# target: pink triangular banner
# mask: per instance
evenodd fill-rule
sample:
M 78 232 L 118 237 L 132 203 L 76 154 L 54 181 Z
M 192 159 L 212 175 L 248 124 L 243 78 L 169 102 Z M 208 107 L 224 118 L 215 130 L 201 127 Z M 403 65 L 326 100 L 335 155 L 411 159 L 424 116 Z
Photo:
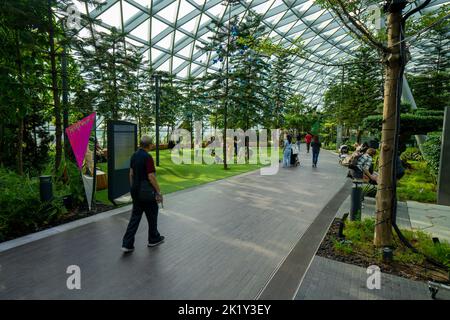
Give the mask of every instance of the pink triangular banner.
M 82 170 L 83 162 L 86 154 L 90 136 L 93 126 L 96 115 L 95 111 L 94 113 L 88 116 L 76 123 L 66 129 L 66 133 L 72 147 L 79 169 Z

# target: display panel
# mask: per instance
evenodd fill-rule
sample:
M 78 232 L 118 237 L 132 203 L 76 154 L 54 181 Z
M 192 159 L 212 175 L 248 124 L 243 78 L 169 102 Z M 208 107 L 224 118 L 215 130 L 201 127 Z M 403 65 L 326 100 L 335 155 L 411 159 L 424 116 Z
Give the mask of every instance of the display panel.
M 137 126 L 132 123 L 121 121 L 108 121 L 107 128 L 108 150 L 108 179 L 109 183 L 108 190 L 108 197 L 110 201 L 114 203 L 114 200 L 130 192 L 129 179 L 129 173 L 130 159 L 132 155 L 137 149 Z

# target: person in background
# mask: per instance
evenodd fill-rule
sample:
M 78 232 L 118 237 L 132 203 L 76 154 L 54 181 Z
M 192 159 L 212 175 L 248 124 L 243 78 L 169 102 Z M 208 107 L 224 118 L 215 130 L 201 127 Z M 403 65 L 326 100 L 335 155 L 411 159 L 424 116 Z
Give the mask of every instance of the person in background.
M 360 145 L 357 149 L 357 151 L 363 154 L 366 153 L 366 152 L 369 148 L 369 146 L 367 142 L 364 142 L 364 143 Z
M 285 167 L 285 168 L 290 166 L 291 153 L 292 149 L 291 147 L 292 141 L 292 136 L 288 134 L 286 134 L 286 139 L 284 140 L 283 151 L 283 167 Z
M 311 142 L 313 137 L 308 131 L 305 137 L 305 141 L 307 146 L 307 153 L 309 153 L 310 149 Z
M 298 147 L 298 151 L 300 152 L 300 147 L 302 138 L 300 133 L 298 133 L 296 137 L 296 143 Z
M 317 164 L 320 151 L 322 145 L 320 141 L 318 136 L 314 136 L 312 143 L 311 141 L 312 155 L 312 165 L 315 169 L 317 166 Z
M 140 148 L 132 156 L 130 162 L 130 170 L 129 174 L 131 195 L 133 203 L 133 207 L 131 217 L 125 234 L 123 238 L 122 251 L 128 253 L 134 251 L 134 247 L 135 235 L 138 229 L 143 212 L 145 212 L 149 226 L 148 233 L 148 246 L 152 247 L 160 244 L 164 241 L 165 237 L 160 235 L 157 228 L 158 206 L 163 200 L 159 185 L 155 175 L 156 171 L 152 156 L 149 154 L 151 142 L 150 136 L 142 136 L 140 143 Z M 140 199 L 138 195 L 142 183 L 150 183 L 156 193 L 155 200 Z

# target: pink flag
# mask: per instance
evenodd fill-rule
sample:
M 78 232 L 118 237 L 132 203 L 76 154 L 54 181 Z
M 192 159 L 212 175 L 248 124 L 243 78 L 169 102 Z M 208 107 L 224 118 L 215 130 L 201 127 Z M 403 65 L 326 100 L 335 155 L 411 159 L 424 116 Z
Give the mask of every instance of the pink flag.
M 76 123 L 66 129 L 66 132 L 74 153 L 79 169 L 82 170 L 83 161 L 86 154 L 90 136 L 96 115 L 95 111 L 94 113 L 88 116 Z

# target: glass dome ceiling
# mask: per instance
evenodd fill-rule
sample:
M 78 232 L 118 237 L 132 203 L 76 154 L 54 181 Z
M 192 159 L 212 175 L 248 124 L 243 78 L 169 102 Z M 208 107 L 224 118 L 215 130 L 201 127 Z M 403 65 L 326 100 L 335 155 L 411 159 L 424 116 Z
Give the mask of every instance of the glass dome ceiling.
M 342 69 L 324 64 L 335 63 L 346 60 L 360 44 L 349 34 L 348 30 L 336 21 L 330 12 L 321 8 L 311 0 L 241 0 L 238 4 L 231 6 L 222 0 L 104 0 L 103 5 L 96 8 L 74 0 L 75 4 L 81 13 L 98 20 L 93 29 L 99 31 L 106 31 L 114 27 L 125 32 L 128 44 L 138 47 L 143 51 L 154 69 L 168 72 L 180 79 L 201 76 L 208 72 L 214 72 L 219 68 L 212 63 L 214 56 L 203 52 L 196 47 L 207 41 L 211 33 L 207 27 L 214 20 L 227 21 L 229 16 L 243 19 L 250 9 L 263 16 L 263 22 L 266 26 L 267 36 L 286 47 L 293 46 L 296 39 L 300 38 L 307 50 L 310 59 L 306 60 L 301 58 L 296 59 L 291 72 L 294 76 L 297 91 L 306 97 L 306 102 L 313 106 L 322 105 L 323 94 L 328 85 Z M 449 1 L 447 0 L 433 0 L 424 12 L 433 11 Z M 89 28 L 85 27 L 79 31 L 81 36 L 91 36 Z M 411 8 L 424 1 L 411 1 Z

